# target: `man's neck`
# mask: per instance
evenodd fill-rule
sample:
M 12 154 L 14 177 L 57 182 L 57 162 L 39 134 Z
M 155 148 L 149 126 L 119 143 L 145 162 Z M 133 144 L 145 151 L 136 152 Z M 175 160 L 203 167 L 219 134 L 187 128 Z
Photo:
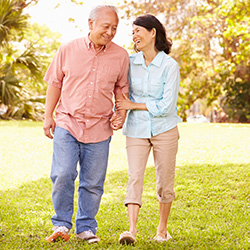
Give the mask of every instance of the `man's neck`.
M 91 37 L 91 34 L 89 34 L 89 39 L 93 45 L 96 52 L 98 52 L 102 50 L 105 46 L 106 45 L 99 45 L 95 43 Z

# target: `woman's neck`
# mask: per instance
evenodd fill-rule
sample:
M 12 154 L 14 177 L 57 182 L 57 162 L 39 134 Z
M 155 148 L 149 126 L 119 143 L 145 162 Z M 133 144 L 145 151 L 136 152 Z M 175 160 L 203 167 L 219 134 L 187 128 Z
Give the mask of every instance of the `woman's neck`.
M 143 52 L 145 63 L 147 67 L 153 60 L 156 56 L 158 52 L 159 51 L 155 51 L 153 48 L 152 50 L 148 50 Z

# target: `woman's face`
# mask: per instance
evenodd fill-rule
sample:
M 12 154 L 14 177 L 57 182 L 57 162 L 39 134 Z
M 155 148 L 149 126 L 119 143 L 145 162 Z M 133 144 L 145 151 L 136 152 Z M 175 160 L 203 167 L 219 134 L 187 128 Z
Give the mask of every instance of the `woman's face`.
M 155 39 L 156 33 L 155 29 L 153 29 L 150 31 L 149 31 L 145 28 L 141 26 L 135 25 L 133 25 L 133 32 L 132 30 L 133 37 L 133 41 L 135 44 L 137 49 L 144 52 L 149 49 L 154 49 L 155 45 Z

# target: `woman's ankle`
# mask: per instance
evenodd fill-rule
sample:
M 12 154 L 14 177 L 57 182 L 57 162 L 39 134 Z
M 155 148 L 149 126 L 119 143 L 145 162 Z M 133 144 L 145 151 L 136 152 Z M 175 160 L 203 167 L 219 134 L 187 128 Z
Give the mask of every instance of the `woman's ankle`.
M 129 232 L 135 237 L 136 237 L 137 231 L 136 229 L 130 229 Z
M 165 238 L 167 234 L 167 229 L 165 228 L 159 228 L 158 226 L 157 231 L 157 235 L 161 236 L 161 237 Z

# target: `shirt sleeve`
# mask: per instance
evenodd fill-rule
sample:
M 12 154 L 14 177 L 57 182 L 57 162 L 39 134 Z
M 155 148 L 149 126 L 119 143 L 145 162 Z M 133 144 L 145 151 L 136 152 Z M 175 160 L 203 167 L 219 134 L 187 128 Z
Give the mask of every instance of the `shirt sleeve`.
M 61 46 L 56 53 L 51 63 L 48 68 L 46 73 L 44 79 L 47 83 L 53 86 L 58 88 L 62 88 L 63 79 L 64 77 L 63 66 L 62 62 L 64 61 L 62 59 L 63 55 L 63 51 L 62 46 Z
M 149 112 L 153 117 L 160 116 L 166 116 L 170 113 L 174 112 L 176 108 L 176 104 L 178 96 L 179 87 L 180 81 L 180 77 L 179 66 L 176 62 L 170 69 L 167 74 L 165 83 L 164 88 L 163 97 L 159 100 L 155 100 L 146 102 L 146 106 Z
M 126 52 L 121 55 L 122 56 L 121 61 L 122 59 L 120 73 L 117 81 L 115 85 L 114 93 L 115 95 L 125 93 L 123 94 L 128 93 L 129 89 L 128 75 L 129 65 L 129 57 L 127 52 L 125 51 L 123 52 Z

